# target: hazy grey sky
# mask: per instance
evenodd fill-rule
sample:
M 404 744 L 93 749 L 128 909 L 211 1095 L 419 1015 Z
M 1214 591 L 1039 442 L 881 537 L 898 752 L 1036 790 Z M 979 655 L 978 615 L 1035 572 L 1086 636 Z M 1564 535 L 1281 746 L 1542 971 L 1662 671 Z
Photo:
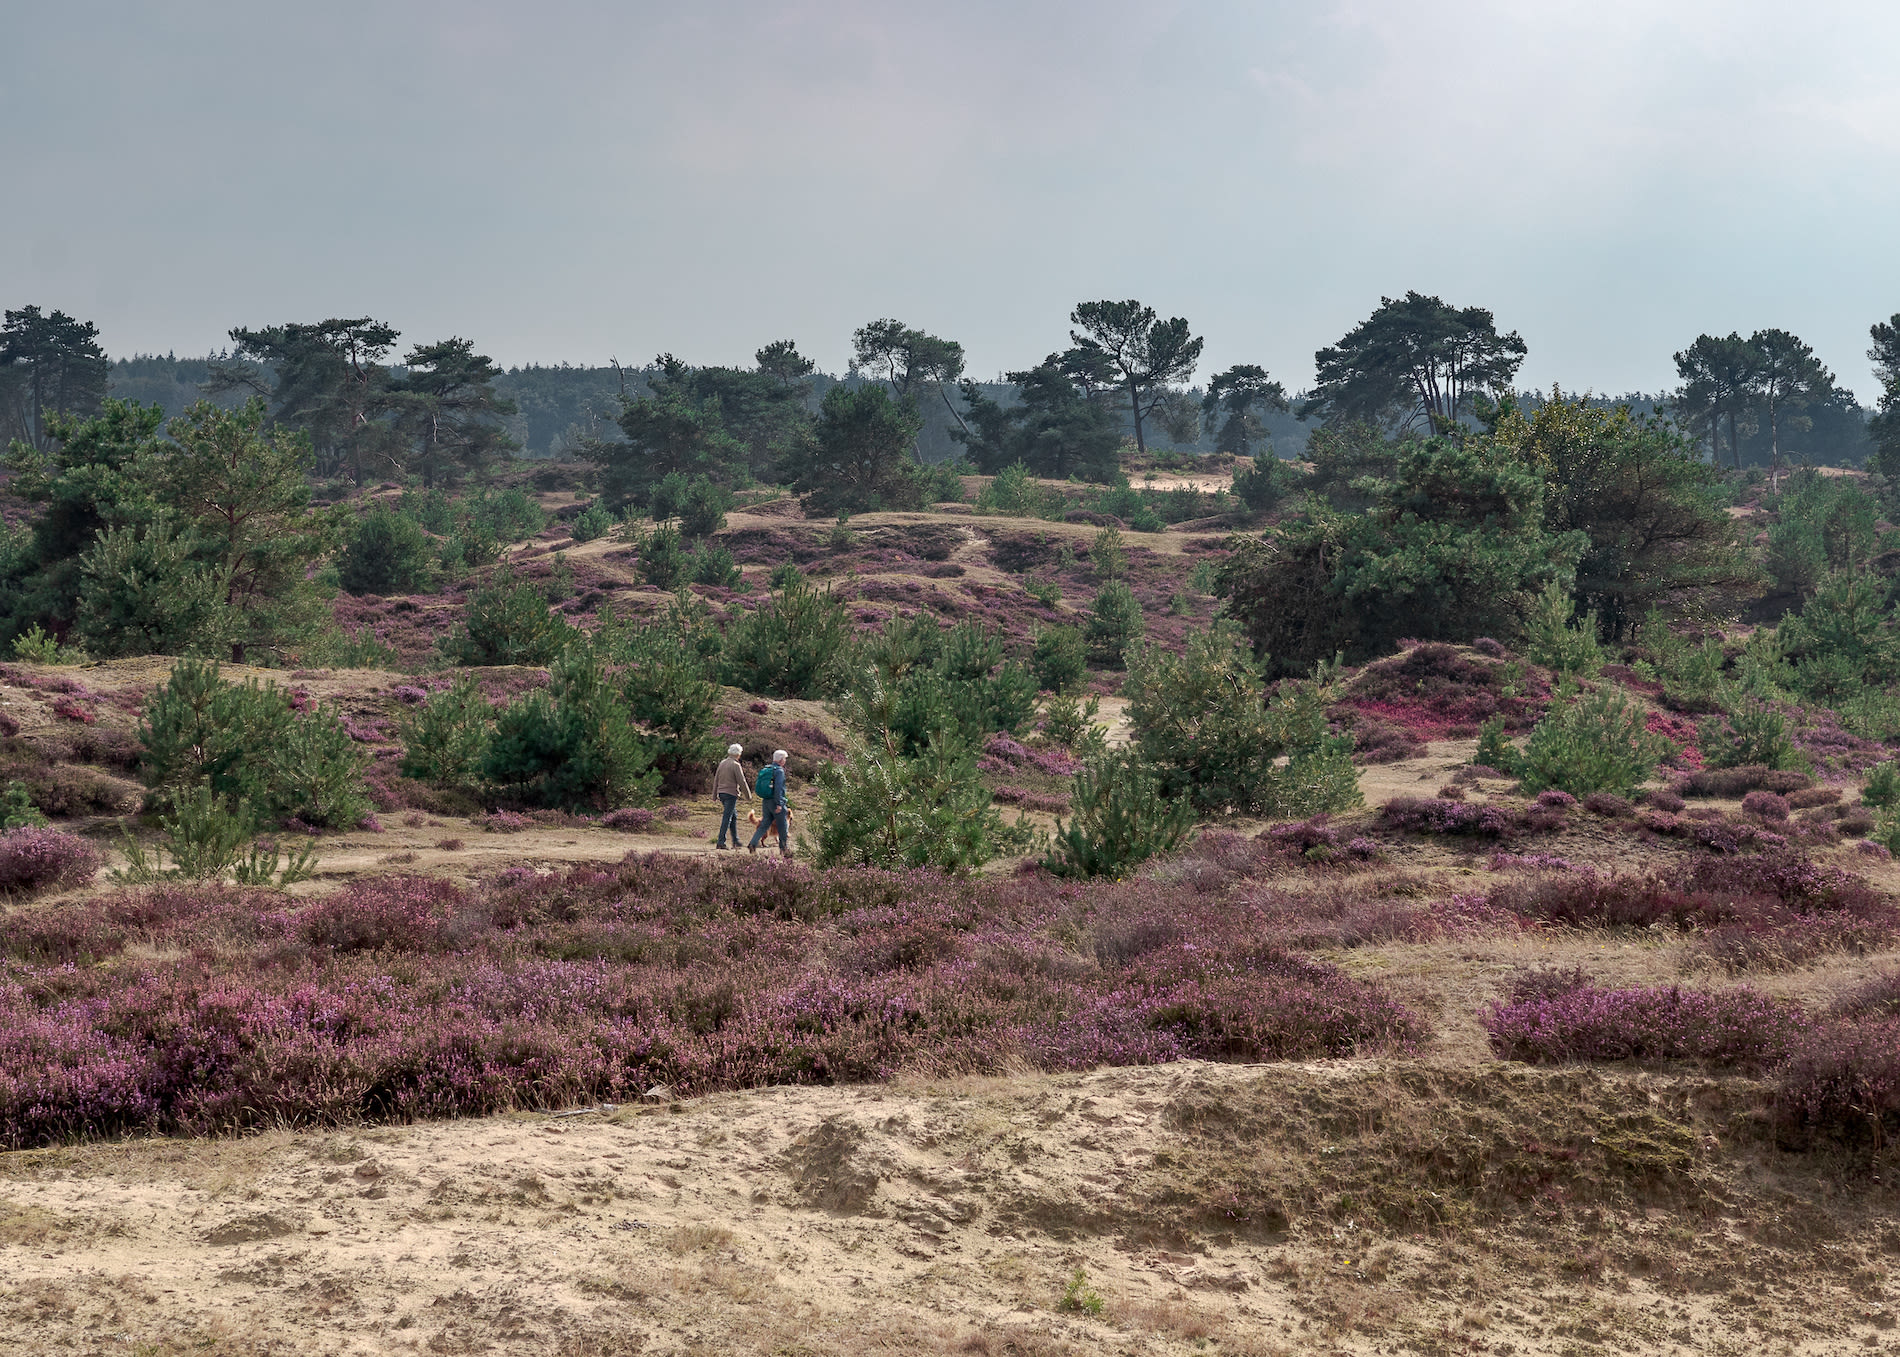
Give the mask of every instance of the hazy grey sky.
M 764 341 L 790 336 L 829 370 L 843 368 L 853 327 L 885 314 L 964 342 L 977 376 L 1029 364 L 1066 342 L 1066 314 L 1077 300 L 1136 295 L 1207 336 L 1206 366 L 1256 360 L 1297 388 L 1311 377 L 1313 351 L 1407 287 L 1490 308 L 1530 345 L 1523 380 L 1616 391 L 1673 384 L 1669 354 L 1700 332 L 1777 326 L 1797 331 L 1868 401 L 1867 325 L 1900 310 L 1900 12 L 1892 0 L 1396 0 L 1012 3 L 508 3 L 0 0 L 0 302 L 58 307 L 98 322 L 109 351 L 205 352 L 232 326 L 372 313 L 421 341 L 462 333 L 504 363 L 643 361 L 665 348 L 693 362 L 743 362 Z

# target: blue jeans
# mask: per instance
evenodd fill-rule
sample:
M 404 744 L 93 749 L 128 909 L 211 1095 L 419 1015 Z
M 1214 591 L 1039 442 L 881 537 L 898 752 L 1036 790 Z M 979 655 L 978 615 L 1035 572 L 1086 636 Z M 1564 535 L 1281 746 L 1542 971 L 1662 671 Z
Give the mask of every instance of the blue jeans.
M 740 837 L 740 832 L 736 816 L 736 794 L 718 794 L 718 799 L 722 805 L 722 812 L 717 841 L 721 846 L 727 842 L 727 832 L 730 827 L 732 844 L 737 847 Z
M 786 806 L 781 802 L 765 803 L 763 816 L 747 847 L 755 847 L 762 843 L 768 831 L 776 827 L 779 848 L 782 854 L 787 851 L 787 839 Z

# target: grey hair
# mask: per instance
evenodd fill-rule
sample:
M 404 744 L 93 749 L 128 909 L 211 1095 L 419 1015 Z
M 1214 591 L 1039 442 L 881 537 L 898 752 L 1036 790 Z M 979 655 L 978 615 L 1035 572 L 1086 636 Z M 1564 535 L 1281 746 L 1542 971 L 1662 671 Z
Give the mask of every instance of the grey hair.
M 738 757 L 743 751 L 742 745 L 738 744 L 732 744 L 728 746 L 727 753 L 729 757 Z
M 773 762 L 778 763 L 784 762 L 788 756 L 787 751 L 780 749 L 774 752 L 773 758 Z

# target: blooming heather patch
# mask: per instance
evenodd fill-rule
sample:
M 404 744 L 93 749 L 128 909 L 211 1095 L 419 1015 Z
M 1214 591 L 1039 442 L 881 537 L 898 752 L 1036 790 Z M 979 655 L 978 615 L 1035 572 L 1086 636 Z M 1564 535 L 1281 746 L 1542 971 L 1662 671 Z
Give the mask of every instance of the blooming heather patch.
M 378 878 L 308 903 L 226 887 L 113 894 L 57 911 L 19 911 L 0 920 L 0 1145 L 25 1146 L 79 1136 L 367 1119 L 396 1120 L 630 1098 L 658 1082 L 687 1093 L 771 1084 L 877 1080 L 904 1069 L 995 1071 L 1022 1062 L 1047 1070 L 1192 1058 L 1255 1060 L 1417 1049 L 1425 1028 L 1383 989 L 1266 940 L 1263 909 L 1237 906 L 1212 863 L 1210 882 L 1062 884 L 1044 876 L 966 881 L 930 873 L 812 872 L 802 867 L 631 855 L 616 868 L 541 874 L 518 868 L 473 889 L 420 878 Z
M 102 862 L 101 854 L 87 841 L 69 833 L 46 827 L 13 829 L 0 834 L 0 894 L 21 895 L 55 887 L 81 884 L 89 880 Z
M 1746 987 L 1708 993 L 1676 986 L 1603 989 L 1585 985 L 1489 1006 L 1482 1018 L 1492 1049 L 1502 1058 L 1538 1063 L 1687 1059 L 1723 1067 L 1761 1070 L 1778 1063 L 1812 1022 L 1798 1006 L 1772 998 Z
M 1888 943 L 1900 928 L 1900 917 L 1892 903 L 1853 874 L 1816 864 L 1798 852 L 1786 850 L 1742 857 L 1703 858 L 1667 874 L 1611 876 L 1592 872 L 1499 885 L 1485 899 L 1486 908 L 1529 924 L 1554 924 L 1573 927 L 1673 928 L 1695 932 L 1697 952 L 1710 964 L 1733 971 L 1773 969 L 1799 964 L 1822 954 L 1867 952 Z
M 1697 743 L 1698 735 L 1696 726 L 1685 718 L 1658 711 L 1652 711 L 1645 720 L 1645 730 L 1666 738 L 1676 748 L 1664 761 L 1665 766 L 1690 771 L 1699 770 L 1703 763 L 1703 757 Z
M 1475 804 L 1441 798 L 1427 799 L 1398 796 L 1381 807 L 1379 821 L 1382 828 L 1413 833 L 1506 840 L 1528 832 L 1548 831 L 1560 827 L 1565 819 L 1562 805 L 1536 805 L 1526 812 L 1496 804 Z
M 1400 727 L 1418 742 L 1454 737 L 1452 731 L 1476 727 L 1495 717 L 1502 717 L 1507 731 L 1529 730 L 1548 701 L 1548 688 L 1531 674 L 1519 675 L 1514 696 L 1504 695 L 1508 684 L 1504 666 L 1492 660 L 1464 655 L 1448 644 L 1415 644 L 1403 655 L 1366 666 L 1348 685 L 1344 698 L 1328 714 L 1345 725 L 1354 725 L 1368 718 L 1380 725 Z
M 1804 1133 L 1822 1132 L 1846 1139 L 1870 1139 L 1878 1145 L 1900 1129 L 1900 1017 L 1887 1017 L 1856 1023 L 1838 1022 L 1821 1025 L 1797 1038 L 1779 1073 L 1775 1107 L 1784 1125 Z
M 636 807 L 617 809 L 606 814 L 601 821 L 604 828 L 626 832 L 645 832 L 651 828 L 656 818 L 656 814 L 652 809 Z

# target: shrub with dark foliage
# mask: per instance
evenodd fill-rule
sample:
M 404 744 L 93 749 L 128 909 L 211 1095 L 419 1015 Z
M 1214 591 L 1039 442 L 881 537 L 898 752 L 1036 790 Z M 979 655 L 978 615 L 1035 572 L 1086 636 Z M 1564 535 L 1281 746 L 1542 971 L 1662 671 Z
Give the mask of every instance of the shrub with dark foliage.
M 81 885 L 90 880 L 103 861 L 102 854 L 87 841 L 69 833 L 41 826 L 12 829 L 0 834 L 0 893 L 12 896 L 25 895 L 52 888 Z

